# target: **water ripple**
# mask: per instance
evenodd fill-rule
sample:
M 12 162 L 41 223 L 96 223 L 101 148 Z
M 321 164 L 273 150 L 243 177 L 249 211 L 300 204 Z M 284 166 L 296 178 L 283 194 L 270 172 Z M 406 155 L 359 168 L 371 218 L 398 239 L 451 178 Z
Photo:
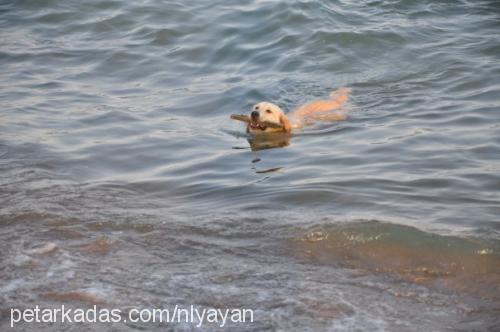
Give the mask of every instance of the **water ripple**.
M 260 306 L 263 319 L 254 330 L 326 329 L 403 330 L 485 329 L 499 320 L 491 311 L 499 305 L 480 285 L 493 285 L 499 276 L 492 263 L 497 261 L 498 222 L 500 195 L 500 129 L 499 4 L 493 0 L 461 1 L 274 1 L 246 0 L 235 3 L 220 1 L 109 1 L 25 0 L 1 2 L 0 97 L 0 249 L 3 255 L 0 303 L 22 302 L 20 307 L 62 299 L 110 297 L 119 304 L 148 304 L 197 298 L 202 305 L 246 305 L 245 299 Z M 325 97 L 339 86 L 352 87 L 346 122 L 320 123 L 295 132 L 285 147 L 251 151 L 244 125 L 228 119 L 231 113 L 246 113 L 257 101 L 270 100 L 289 112 L 304 102 Z M 461 257 L 468 268 L 483 267 L 486 275 L 463 272 L 463 285 L 478 292 L 475 296 L 460 286 L 460 272 L 433 256 L 456 260 Z M 397 266 L 383 257 L 396 257 L 417 264 Z M 384 240 L 362 242 L 366 235 Z M 44 255 L 35 254 L 43 248 L 54 248 Z M 443 244 L 461 244 L 463 251 Z M 341 243 L 354 251 L 342 251 Z M 246 270 L 233 272 L 236 265 Z

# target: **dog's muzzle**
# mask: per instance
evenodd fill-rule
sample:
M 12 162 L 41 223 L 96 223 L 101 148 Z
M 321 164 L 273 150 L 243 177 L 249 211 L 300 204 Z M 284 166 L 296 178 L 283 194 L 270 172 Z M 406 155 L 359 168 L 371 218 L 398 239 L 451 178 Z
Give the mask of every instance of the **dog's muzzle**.
M 260 115 L 258 111 L 252 111 L 250 115 L 251 121 L 249 124 L 249 127 L 253 130 L 260 130 L 264 131 L 267 127 L 259 123 L 259 119 Z

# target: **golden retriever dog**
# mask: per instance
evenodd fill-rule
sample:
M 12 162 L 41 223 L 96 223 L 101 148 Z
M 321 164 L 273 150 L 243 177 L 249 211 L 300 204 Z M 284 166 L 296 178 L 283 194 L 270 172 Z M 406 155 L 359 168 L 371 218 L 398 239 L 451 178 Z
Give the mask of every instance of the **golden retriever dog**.
M 346 115 L 341 112 L 334 112 L 341 108 L 345 103 L 348 100 L 350 89 L 346 88 L 339 88 L 331 93 L 329 99 L 310 102 L 303 105 L 291 112 L 289 116 L 285 115 L 281 108 L 273 103 L 265 102 L 260 102 L 253 106 L 250 116 L 250 120 L 247 125 L 247 132 L 252 134 L 271 133 L 279 133 L 290 134 L 293 129 L 297 129 L 310 124 L 316 121 L 340 121 L 346 119 Z

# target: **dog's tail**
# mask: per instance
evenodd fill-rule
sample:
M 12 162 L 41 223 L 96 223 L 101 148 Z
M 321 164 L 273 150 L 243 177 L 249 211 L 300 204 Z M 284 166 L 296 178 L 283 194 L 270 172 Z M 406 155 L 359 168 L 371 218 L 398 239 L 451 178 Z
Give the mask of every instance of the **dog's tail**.
M 312 120 L 331 121 L 345 120 L 345 116 L 343 113 L 333 112 L 341 109 L 348 99 L 350 90 L 349 88 L 340 88 L 330 93 L 330 99 L 314 101 L 303 105 L 291 113 L 291 116 L 296 119 L 300 123 L 305 123 L 306 119 Z
M 341 104 L 345 103 L 348 100 L 351 90 L 350 88 L 342 87 L 335 90 L 330 93 L 330 98 L 335 100 L 339 102 Z

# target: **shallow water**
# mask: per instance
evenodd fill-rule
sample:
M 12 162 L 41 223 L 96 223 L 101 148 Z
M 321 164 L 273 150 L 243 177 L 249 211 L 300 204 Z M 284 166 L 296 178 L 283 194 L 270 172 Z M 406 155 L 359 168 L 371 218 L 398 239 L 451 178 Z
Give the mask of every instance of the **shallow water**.
M 199 307 L 239 307 L 255 309 L 255 323 L 228 327 L 249 330 L 468 330 L 495 330 L 500 324 L 500 7 L 497 1 L 239 1 L 237 5 L 222 1 L 30 1 L 0 2 L 0 316 L 0 326 L 8 326 L 7 308 L 91 304 L 93 297 L 111 307 L 164 307 L 176 304 L 193 304 Z M 252 151 L 241 123 L 229 119 L 230 113 L 245 113 L 259 100 L 273 101 L 288 111 L 304 102 L 324 97 L 341 85 L 352 89 L 346 122 L 315 124 L 294 135 L 286 147 Z M 165 325 L 94 325 L 99 329 L 163 329 Z M 36 325 L 39 330 L 57 330 L 62 326 Z M 84 324 L 64 328 L 86 331 Z M 34 326 L 25 323 L 18 328 L 30 331 Z M 175 325 L 182 331 L 193 326 Z

